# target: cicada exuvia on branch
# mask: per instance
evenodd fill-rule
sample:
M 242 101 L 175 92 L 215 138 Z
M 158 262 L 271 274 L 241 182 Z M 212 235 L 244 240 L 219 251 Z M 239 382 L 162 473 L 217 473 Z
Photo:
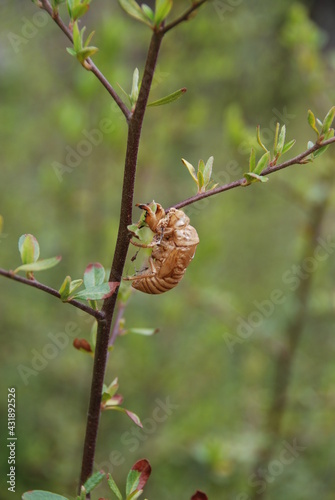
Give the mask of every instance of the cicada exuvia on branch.
M 126 280 L 132 281 L 132 287 L 145 293 L 152 294 L 158 294 L 163 293 L 175 287 L 180 281 L 184 275 L 187 268 L 194 256 L 199 240 L 198 234 L 194 227 L 190 225 L 190 219 L 183 211 L 172 208 L 166 213 L 162 206 L 153 202 L 152 204 L 138 204 L 137 206 L 145 211 L 144 223 L 149 227 L 154 234 L 151 244 L 144 244 L 131 240 L 132 245 L 142 248 L 151 248 L 153 249 L 148 262 L 149 266 L 132 276 L 125 278 Z M 154 212 L 150 205 L 157 208 Z

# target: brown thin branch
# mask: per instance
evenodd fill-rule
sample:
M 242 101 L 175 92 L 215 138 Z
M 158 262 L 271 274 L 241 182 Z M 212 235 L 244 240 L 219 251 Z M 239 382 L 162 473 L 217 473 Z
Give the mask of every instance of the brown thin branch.
M 89 70 L 95 75 L 105 88 L 112 97 L 124 115 L 128 123 L 131 116 L 131 112 L 124 103 L 112 86 L 98 68 L 93 62 L 91 58 L 87 58 L 86 60 L 90 68 Z M 73 38 L 71 30 L 69 29 L 59 16 L 58 13 L 55 14 L 48 0 L 40 0 L 42 4 L 41 8 L 47 12 L 51 16 L 54 21 L 60 28 L 71 42 L 73 45 Z
M 27 285 L 36 288 L 56 297 L 60 299 L 61 298 L 60 293 L 56 290 L 35 280 L 31 280 L 20 276 L 15 274 L 11 271 L 7 271 L 3 269 L 0 269 L 0 275 Z M 72 300 L 65 302 L 77 308 L 82 310 L 88 314 L 94 317 L 98 320 L 104 320 L 105 314 L 101 311 L 96 310 L 72 298 Z
M 193 12 L 195 12 L 199 7 L 207 2 L 207 0 L 199 0 L 194 2 L 192 6 L 182 15 L 178 18 L 165 26 L 162 30 L 164 34 L 178 25 L 183 22 L 189 20 L 189 19 Z
M 133 198 L 138 152 L 143 121 L 163 34 L 162 32 L 153 32 L 145 66 L 143 78 L 137 103 L 134 111 L 128 122 L 128 137 L 124 173 L 119 227 L 109 282 L 119 282 L 122 276 L 129 245 L 129 235 L 127 227 L 132 221 Z M 114 313 L 117 295 L 116 293 L 104 301 L 102 310 L 106 316 L 106 322 L 98 324 L 97 340 L 95 354 L 89 408 L 87 420 L 80 481 L 81 486 L 93 472 L 94 459 L 100 416 L 101 397 L 108 354 L 110 331 Z
M 205 198 L 242 186 L 243 187 L 249 186 L 245 178 L 240 179 L 235 181 L 205 192 L 199 193 L 176 204 L 165 210 L 167 211 L 171 208 L 179 209 L 194 203 Z M 262 176 L 269 175 L 273 173 L 293 165 L 298 164 L 304 164 L 303 160 L 311 154 L 325 146 L 335 143 L 335 137 L 329 139 L 319 143 L 314 144 L 312 147 L 302 153 L 291 159 L 285 162 L 273 166 L 269 166 L 263 170 L 261 174 Z

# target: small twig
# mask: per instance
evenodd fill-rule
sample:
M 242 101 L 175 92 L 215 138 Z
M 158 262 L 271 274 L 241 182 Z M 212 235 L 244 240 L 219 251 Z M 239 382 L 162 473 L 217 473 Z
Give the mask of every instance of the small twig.
M 91 58 L 87 58 L 86 61 L 90 67 L 90 71 L 95 75 L 112 97 L 124 115 L 128 123 L 131 116 L 131 112 L 130 111 L 116 92 L 112 86 L 98 68 L 93 62 Z M 73 44 L 73 38 L 72 33 L 66 25 L 59 16 L 58 13 L 54 14 L 53 10 L 48 0 L 41 0 L 43 6 L 42 8 L 51 16 L 54 21 L 60 28 Z
M 0 275 L 38 289 L 43 291 L 60 299 L 61 297 L 60 293 L 56 290 L 35 280 L 31 280 L 17 275 L 11 271 L 7 271 L 3 269 L 0 269 Z M 101 311 L 96 310 L 74 299 L 64 302 L 73 305 L 73 306 L 82 310 L 88 314 L 94 317 L 98 320 L 104 320 L 105 314 Z
M 207 2 L 207 0 L 198 0 L 182 15 L 178 18 L 165 26 L 162 30 L 164 34 L 178 25 L 183 22 L 188 20 L 191 14 L 196 11 L 199 7 Z
M 170 208 L 174 208 L 178 209 L 187 206 L 205 198 L 216 195 L 216 194 L 233 189 L 234 188 L 242 186 L 245 187 L 252 184 L 246 184 L 246 178 L 242 178 L 232 182 L 208 191 L 201 193 L 199 193 L 176 204 L 166 209 L 167 212 Z M 269 175 L 273 173 L 293 165 L 298 164 L 302 164 L 305 162 L 303 160 L 311 154 L 325 146 L 330 144 L 335 143 L 335 136 L 329 139 L 319 143 L 314 144 L 312 147 L 300 154 L 290 160 L 274 166 L 270 166 L 264 169 L 261 174 L 262 176 Z

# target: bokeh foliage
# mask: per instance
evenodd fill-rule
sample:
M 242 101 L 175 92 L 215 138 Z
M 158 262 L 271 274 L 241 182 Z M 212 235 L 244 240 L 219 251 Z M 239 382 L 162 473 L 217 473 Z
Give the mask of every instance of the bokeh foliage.
M 107 384 L 117 375 L 128 406 L 146 422 L 149 430 L 127 440 L 134 427 L 122 414 L 103 414 L 97 453 L 97 467 L 108 465 L 118 483 L 122 484 L 131 465 L 139 458 L 148 457 L 154 470 L 145 494 L 151 499 L 189 498 L 197 487 L 214 499 L 229 498 L 236 500 L 246 490 L 257 450 L 265 438 L 263 425 L 272 390 L 273 361 L 282 341 L 287 318 L 294 313 L 294 293 L 283 283 L 283 274 L 296 265 L 304 239 L 307 211 L 301 197 L 307 204 L 322 195 L 321 175 L 335 168 L 332 150 L 312 165 L 295 167 L 272 176 L 268 183 L 219 195 L 187 209 L 201 239 L 197 253 L 181 284 L 170 293 L 155 297 L 134 293 L 126 310 L 126 325 L 161 330 L 153 337 L 129 335 L 119 339 L 109 361 Z M 0 212 L 4 219 L 3 236 L 0 240 L 0 265 L 12 269 L 20 265 L 16 239 L 23 233 L 32 233 L 39 239 L 42 257 L 63 254 L 62 263 L 45 274 L 45 282 L 58 289 L 66 275 L 81 279 L 87 263 L 98 261 L 109 267 L 116 238 L 126 134 L 123 117 L 99 83 L 64 51 L 70 43 L 45 14 L 44 19 L 31 2 L 5 0 L 1 6 L 0 102 L 1 178 Z M 247 170 L 250 146 L 254 144 L 255 126 L 260 123 L 272 143 L 275 122 L 286 116 L 287 139 L 298 139 L 292 155 L 304 150 L 312 134 L 305 118 L 310 107 L 321 119 L 334 102 L 334 53 L 322 51 L 327 37 L 309 18 L 309 3 L 261 0 L 241 3 L 223 15 L 210 3 L 192 20 L 167 35 L 162 49 L 152 95 L 152 101 L 185 86 L 189 91 L 178 101 L 162 108 L 148 108 L 145 119 L 136 188 L 136 203 L 154 199 L 166 207 L 194 193 L 194 186 L 180 159 L 184 157 L 194 164 L 201 158 L 215 157 L 214 170 L 219 183 L 237 179 Z M 73 495 L 79 471 L 91 372 L 91 359 L 71 347 L 71 341 L 25 386 L 17 368 L 21 364 L 30 367 L 34 356 L 52 342 L 50 335 L 63 331 L 73 321 L 80 337 L 89 338 L 92 323 L 69 307 L 37 291 L 6 280 L 1 281 L 1 386 L 17 388 L 18 463 L 17 492 L 38 488 Z M 307 324 L 293 371 L 282 439 L 304 443 L 306 450 L 266 487 L 269 499 L 331 499 L 335 486 L 331 467 L 335 446 L 333 423 L 334 389 L 334 257 L 333 253 L 315 269 Z M 137 66 L 141 74 L 151 31 L 126 17 L 114 0 L 94 2 L 87 16 L 88 32 L 95 29 L 94 43 L 100 49 L 93 59 L 111 81 L 130 91 L 133 72 Z M 230 353 L 225 340 L 226 332 L 236 336 L 241 317 L 245 319 L 278 287 L 287 299 Z M 60 182 L 53 167 L 54 162 L 64 163 L 70 147 L 76 150 L 87 132 L 100 128 L 102 119 L 110 119 L 115 126 Z M 165 420 L 149 428 L 158 402 L 168 399 L 176 406 Z M 334 234 L 333 202 L 323 225 L 324 239 Z M 128 263 L 126 272 L 131 275 L 141 258 Z M 12 32 L 26 40 L 13 46 Z M 190 2 L 179 1 L 175 11 L 181 11 Z M 1 455 L 2 470 L 7 471 L 6 454 Z M 30 22 L 42 25 L 35 29 L 26 27 Z M 138 209 L 134 209 L 134 221 L 139 218 Z M 5 397 L 0 403 L 5 416 Z

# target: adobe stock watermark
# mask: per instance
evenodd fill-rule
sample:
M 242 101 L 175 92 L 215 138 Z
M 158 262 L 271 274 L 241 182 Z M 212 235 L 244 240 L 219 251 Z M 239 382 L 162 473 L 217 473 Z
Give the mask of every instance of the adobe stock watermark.
M 44 10 L 38 10 L 29 20 L 26 16 L 21 18 L 22 23 L 20 31 L 20 34 L 12 32 L 7 33 L 7 37 L 10 43 L 13 50 L 16 54 L 32 39 L 34 38 L 40 29 L 46 26 L 50 18 L 50 17 Z
M 307 278 L 318 269 L 319 265 L 330 257 L 334 253 L 335 247 L 335 236 L 329 235 L 325 238 L 319 237 L 317 240 L 318 244 L 311 256 L 305 258 L 300 265 L 294 264 L 282 274 L 282 282 L 286 289 L 278 288 L 272 290 L 269 296 L 262 300 L 254 300 L 253 304 L 255 307 L 246 318 L 238 316 L 238 323 L 235 334 L 225 332 L 223 336 L 226 345 L 230 353 L 233 353 L 236 345 L 242 344 L 249 339 L 262 322 L 272 316 L 277 307 L 283 305 L 288 298 L 288 292 L 294 292 L 299 286 L 301 282 Z
M 104 118 L 99 121 L 98 127 L 90 130 L 83 129 L 81 133 L 83 137 L 74 148 L 68 145 L 65 146 L 66 155 L 65 156 L 65 162 L 61 163 L 57 161 L 53 161 L 51 165 L 59 181 L 62 182 L 64 174 L 70 173 L 82 163 L 83 159 L 89 156 L 92 152 L 94 147 L 96 147 L 102 143 L 105 134 L 111 134 L 115 129 L 115 123 L 109 118 Z
M 140 448 L 141 444 L 157 431 L 158 427 L 168 419 L 180 405 L 171 402 L 169 395 L 164 401 L 160 399 L 155 400 L 156 405 L 152 412 L 150 417 L 145 418 L 142 422 L 143 428 L 133 425 L 130 430 L 123 433 L 120 437 L 120 442 L 129 452 L 134 453 Z M 121 466 L 126 460 L 126 456 L 118 450 L 112 450 L 109 455 L 108 460 L 103 462 L 95 463 L 96 470 L 100 470 L 102 469 L 107 472 L 112 473 L 115 468 Z
M 211 2 L 213 6 L 216 13 L 221 21 L 222 21 L 226 18 L 226 14 L 230 14 L 238 7 L 242 4 L 244 0 L 214 0 Z
M 291 464 L 300 456 L 301 452 L 305 451 L 306 447 L 298 443 L 295 437 L 290 444 L 288 441 L 283 441 L 282 444 L 281 450 L 277 457 L 269 462 L 265 468 L 260 468 L 254 473 L 249 476 L 248 481 L 248 486 L 252 488 L 257 488 L 256 494 L 261 494 L 265 492 L 269 484 L 272 484 L 284 471 Z M 250 500 L 251 496 L 246 493 L 236 495 L 235 500 Z
M 75 322 L 68 322 L 65 326 L 64 331 L 54 333 L 50 332 L 47 334 L 48 342 L 39 350 L 33 348 L 30 352 L 31 358 L 28 364 L 20 364 L 17 366 L 17 370 L 25 386 L 28 385 L 31 377 L 35 377 L 48 366 L 49 362 L 57 358 L 61 351 L 62 351 L 68 346 L 70 341 L 81 334 L 81 330 Z

